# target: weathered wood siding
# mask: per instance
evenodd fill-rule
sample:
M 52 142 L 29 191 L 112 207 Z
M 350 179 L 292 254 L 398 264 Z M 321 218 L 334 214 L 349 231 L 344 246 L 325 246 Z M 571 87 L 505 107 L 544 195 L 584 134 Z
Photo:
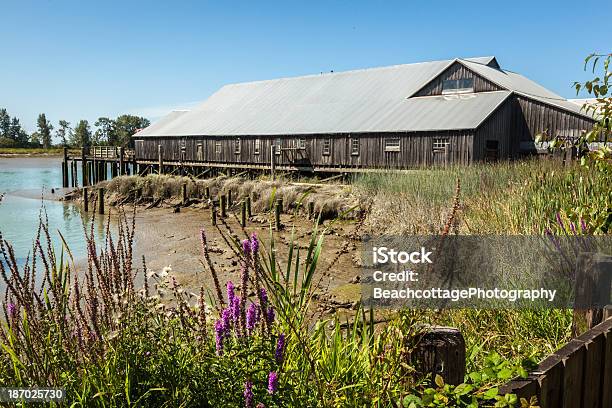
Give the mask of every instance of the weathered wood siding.
M 235 137 L 202 137 L 146 138 L 136 140 L 136 160 L 158 161 L 158 145 L 162 146 L 164 162 L 175 161 L 242 164 L 246 166 L 251 165 L 269 165 L 271 161 L 271 146 L 280 138 L 282 148 L 281 153 L 275 155 L 275 163 L 280 166 L 294 166 L 304 168 L 328 167 L 341 168 L 351 167 L 366 168 L 410 168 L 434 165 L 433 138 L 448 138 L 449 144 L 444 162 L 448 164 L 468 164 L 472 162 L 473 131 L 457 131 L 394 133 L 380 133 L 333 135 L 320 135 L 274 137 L 240 137 L 240 153 L 235 152 Z M 400 150 L 396 152 L 385 151 L 385 142 L 386 138 L 400 138 Z M 359 154 L 353 154 L 352 146 L 352 139 L 359 139 Z M 329 154 L 324 153 L 325 139 L 329 139 Z M 260 148 L 259 153 L 255 153 L 255 143 L 259 138 Z M 292 149 L 298 146 L 303 138 L 305 149 Z M 198 157 L 198 144 L 202 144 L 202 156 Z M 181 157 L 181 148 L 184 144 L 184 157 Z M 215 150 L 218 141 L 220 145 L 220 151 Z
M 443 81 L 456 79 L 467 78 L 465 79 L 473 78 L 474 82 L 474 92 L 481 92 L 502 90 L 502 88 L 490 81 L 480 76 L 458 62 L 457 61 L 417 92 L 414 96 L 424 96 L 441 95 Z

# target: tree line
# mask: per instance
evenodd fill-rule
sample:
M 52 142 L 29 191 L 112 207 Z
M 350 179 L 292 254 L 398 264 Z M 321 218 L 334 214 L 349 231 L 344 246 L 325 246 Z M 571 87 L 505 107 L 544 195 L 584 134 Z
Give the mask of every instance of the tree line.
M 95 129 L 92 128 L 87 120 L 81 120 L 73 127 L 67 120 L 59 120 L 56 128 L 47 118 L 43 112 L 38 117 L 36 130 L 30 134 L 24 130 L 17 117 L 11 117 L 6 109 L 0 108 L 0 147 L 15 147 L 50 148 L 55 146 L 78 147 L 95 145 L 132 146 L 131 136 L 139 130 L 148 126 L 150 122 L 147 118 L 131 115 L 121 115 L 114 119 L 106 117 L 100 117 L 94 124 Z

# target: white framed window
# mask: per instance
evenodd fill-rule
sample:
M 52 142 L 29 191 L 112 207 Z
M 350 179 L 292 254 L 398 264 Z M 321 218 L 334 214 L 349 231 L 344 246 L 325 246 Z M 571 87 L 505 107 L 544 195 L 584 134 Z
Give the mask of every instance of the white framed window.
M 297 145 L 298 149 L 302 149 L 302 150 L 306 148 L 306 139 L 304 138 L 299 138 L 298 141 Z
M 325 155 L 330 155 L 331 153 L 331 138 L 327 138 L 323 139 L 323 145 L 322 154 Z
M 387 152 L 399 152 L 400 150 L 400 138 L 398 137 L 387 137 L 389 138 L 385 138 L 384 151 Z
M 352 137 L 350 141 L 351 143 L 351 155 L 355 156 L 359 155 L 360 149 L 360 139 L 357 137 Z
M 470 93 L 474 91 L 473 82 L 474 82 L 473 78 L 459 78 L 461 79 L 444 80 L 442 84 L 442 94 L 466 93 Z
M 276 155 L 280 155 L 282 150 L 282 139 L 278 138 L 276 139 L 275 140 L 275 153 Z
M 234 150 L 235 154 L 240 154 L 241 150 L 241 140 L 240 138 L 236 138 L 234 142 Z
M 432 142 L 432 149 L 434 152 L 439 151 L 445 151 L 450 144 L 450 142 L 449 138 L 434 138 Z
M 221 154 L 221 142 L 220 140 L 216 140 L 215 143 L 215 153 L 217 154 Z
M 255 139 L 254 146 L 254 154 L 260 154 L 261 144 L 261 139 Z

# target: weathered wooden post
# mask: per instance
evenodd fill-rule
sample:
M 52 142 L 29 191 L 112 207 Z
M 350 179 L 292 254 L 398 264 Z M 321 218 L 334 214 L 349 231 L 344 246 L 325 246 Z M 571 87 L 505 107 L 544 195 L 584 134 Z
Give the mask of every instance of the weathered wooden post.
M 314 201 L 310 201 L 308 204 L 308 219 L 312 219 L 314 216 L 314 209 L 315 205 Z
M 244 199 L 241 204 L 241 225 L 242 227 L 246 227 L 247 211 L 247 207 L 246 202 Z
M 451 327 L 431 326 L 426 329 L 425 333 L 421 335 L 420 339 L 411 356 L 411 363 L 420 375 L 424 377 L 430 375 L 433 383 L 436 375 L 440 375 L 446 384 L 457 385 L 463 383 L 465 374 L 466 351 L 464 338 L 459 330 Z
M 84 187 L 89 185 L 89 181 L 88 177 L 89 177 L 88 173 L 86 155 L 85 147 L 81 147 L 81 164 L 82 170 L 81 168 L 82 174 L 82 183 Z
M 214 202 L 211 206 L 211 221 L 213 226 L 216 226 L 217 224 L 217 213 L 216 208 Z
M 247 216 L 250 218 L 252 215 L 251 199 L 250 195 L 246 197 L 246 206 Z
M 271 155 L 271 176 L 272 180 L 275 180 L 275 145 L 273 144 L 272 143 L 270 151 Z
M 225 195 L 221 195 L 220 198 L 221 216 L 223 218 L 227 217 L 226 216 L 227 203 Z
M 104 209 L 105 211 L 104 204 L 104 188 L 100 187 L 99 189 L 98 187 L 98 214 L 104 214 Z
M 124 152 L 123 147 L 118 147 L 119 165 L 119 176 L 123 176 L 125 174 L 125 170 L 124 165 L 125 167 L 124 160 Z
M 594 253 L 585 252 L 579 254 L 577 258 L 576 282 L 574 308 L 572 330 L 575 337 L 594 327 L 603 321 L 607 315 L 606 308 L 610 303 L 612 280 L 612 256 Z
M 205 197 L 206 199 L 210 199 L 211 198 L 210 193 L 210 189 L 207 185 L 207 187 L 205 187 Z
M 77 171 L 76 162 L 77 161 L 73 160 L 72 159 L 70 167 L 71 169 L 71 178 L 72 182 L 71 183 L 72 187 L 78 187 Z
M 187 183 L 183 183 L 182 186 L 182 204 L 185 205 L 186 205 L 188 200 L 187 193 Z
M 232 206 L 233 203 L 232 198 L 232 192 L 233 191 L 229 190 L 227 192 L 227 204 L 228 208 Z
M 63 183 L 63 187 L 65 188 L 69 187 L 69 183 L 68 162 L 68 151 L 67 147 L 63 146 L 63 160 L 62 167 Z
M 275 206 L 275 226 L 276 230 L 280 230 L 281 228 L 281 217 L 280 217 L 282 206 L 282 199 L 281 201 L 280 199 L 276 201 Z
M 87 212 L 89 211 L 89 198 L 88 194 L 89 194 L 88 188 L 84 186 L 82 189 L 83 203 L 84 211 Z
M 163 148 L 161 144 L 159 144 L 158 147 L 158 174 L 163 174 Z

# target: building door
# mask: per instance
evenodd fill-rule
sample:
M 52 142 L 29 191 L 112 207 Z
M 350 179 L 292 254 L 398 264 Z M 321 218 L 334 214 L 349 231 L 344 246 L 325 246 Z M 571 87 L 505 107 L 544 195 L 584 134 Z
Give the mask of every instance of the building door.
M 487 140 L 485 146 L 485 151 L 484 158 L 485 162 L 494 162 L 498 160 L 499 156 L 499 141 L 495 140 Z

